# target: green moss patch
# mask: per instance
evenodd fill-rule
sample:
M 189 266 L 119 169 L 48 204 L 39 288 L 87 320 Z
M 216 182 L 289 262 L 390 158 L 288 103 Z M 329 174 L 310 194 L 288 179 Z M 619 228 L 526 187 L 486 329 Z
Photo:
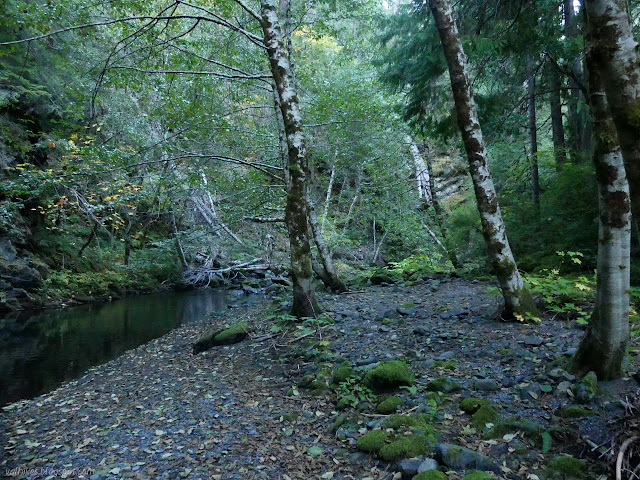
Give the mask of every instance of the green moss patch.
M 533 443 L 541 445 L 542 443 L 542 435 L 545 430 L 541 424 L 527 419 L 522 419 L 518 417 L 514 417 L 502 422 L 498 423 L 482 437 L 486 440 L 491 439 L 500 439 L 506 434 L 522 431 L 527 439 Z
M 344 363 L 337 368 L 333 373 L 332 382 L 336 384 L 342 383 L 355 376 L 356 374 L 355 370 L 348 364 Z
M 496 409 L 488 405 L 484 405 L 477 410 L 472 416 L 472 420 L 471 423 L 473 427 L 479 430 L 483 430 L 488 423 L 496 423 L 499 419 L 499 415 Z
M 412 480 L 448 480 L 447 475 L 437 470 L 431 470 L 429 471 L 420 473 L 412 478 Z
M 398 429 L 404 427 L 416 428 L 427 431 L 432 431 L 432 417 L 426 414 L 404 415 L 396 414 L 385 419 L 382 425 L 383 428 Z
M 461 479 L 464 480 L 495 480 L 496 477 L 486 472 L 481 471 L 477 470 L 472 470 Z
M 236 344 L 247 338 L 251 329 L 248 323 L 243 321 L 233 324 L 226 328 L 203 336 L 193 345 L 193 354 L 203 352 L 215 346 Z
M 461 390 L 462 388 L 458 383 L 450 379 L 444 377 L 440 377 L 428 383 L 426 387 L 426 391 L 434 391 L 446 393 L 453 393 Z
M 473 398 L 468 398 L 461 399 L 460 405 L 460 409 L 466 413 L 472 415 L 476 413 L 481 407 L 490 405 L 489 401 L 485 399 Z
M 377 453 L 384 447 L 389 436 L 388 432 L 381 430 L 374 430 L 367 433 L 361 437 L 357 440 L 356 445 L 357 450 L 368 453 Z
M 414 434 L 412 435 L 405 436 L 383 446 L 378 453 L 379 458 L 388 462 L 392 462 L 404 458 L 411 458 L 426 454 L 432 451 L 433 440 L 423 435 Z
M 404 362 L 397 360 L 393 360 L 388 362 L 383 362 L 374 368 L 368 371 L 364 380 L 365 385 L 375 392 L 381 392 L 390 391 L 400 387 L 413 385 L 414 381 L 414 374 Z
M 396 411 L 398 406 L 402 405 L 404 403 L 402 399 L 398 397 L 392 396 L 387 398 L 377 405 L 376 411 L 381 414 L 388 414 L 392 413 Z
M 570 406 L 560 409 L 559 415 L 564 418 L 578 418 L 598 415 L 594 411 L 584 408 L 577 406 Z
M 569 477 L 578 478 L 583 478 L 586 473 L 586 463 L 582 460 L 566 456 L 558 456 L 549 462 L 547 466 L 549 470 Z

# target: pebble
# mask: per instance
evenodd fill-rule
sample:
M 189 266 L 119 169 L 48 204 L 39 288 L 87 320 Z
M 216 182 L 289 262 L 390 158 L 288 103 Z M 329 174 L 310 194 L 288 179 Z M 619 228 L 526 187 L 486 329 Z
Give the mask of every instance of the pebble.
M 456 358 L 456 353 L 452 351 L 445 351 L 437 356 L 436 359 L 439 360 L 446 360 L 453 359 L 455 356 Z
M 439 466 L 439 463 L 434 459 L 429 458 L 423 461 L 418 468 L 417 473 L 420 473 L 432 470 L 437 470 Z
M 483 391 L 493 391 L 501 389 L 499 385 L 496 380 L 489 378 L 485 378 L 487 379 L 476 380 L 474 384 L 475 389 Z
M 410 479 L 418 473 L 419 468 L 423 462 L 422 458 L 418 459 L 406 459 L 402 460 L 398 463 L 398 467 L 401 472 L 403 479 Z
M 542 393 L 540 386 L 540 384 L 536 383 L 532 383 L 522 388 L 520 392 L 520 398 L 523 400 L 533 400 L 538 398 Z
M 531 335 L 530 336 L 526 336 L 524 339 L 524 344 L 528 346 L 539 346 L 543 344 L 543 339 L 537 336 Z

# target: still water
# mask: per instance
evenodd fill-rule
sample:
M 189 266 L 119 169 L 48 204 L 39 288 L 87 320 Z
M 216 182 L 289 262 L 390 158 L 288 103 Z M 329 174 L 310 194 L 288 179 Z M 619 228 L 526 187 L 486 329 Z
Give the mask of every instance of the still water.
M 25 313 L 0 318 L 0 406 L 22 399 L 28 399 L 53 390 L 65 381 L 79 377 L 91 367 L 108 361 L 129 350 L 160 336 L 183 324 L 203 320 L 213 312 L 226 310 L 230 306 L 250 305 L 262 301 L 264 297 L 256 296 L 243 297 L 231 296 L 227 291 L 201 290 L 189 292 L 165 292 L 158 294 L 131 297 L 107 303 Z

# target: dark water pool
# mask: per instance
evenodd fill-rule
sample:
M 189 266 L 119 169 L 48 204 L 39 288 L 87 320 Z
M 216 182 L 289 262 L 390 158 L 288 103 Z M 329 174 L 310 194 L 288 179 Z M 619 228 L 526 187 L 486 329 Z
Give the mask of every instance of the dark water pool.
M 240 297 L 230 295 L 227 291 L 202 290 L 190 292 L 165 292 L 158 294 L 131 297 L 107 303 L 25 313 L 0 319 L 0 406 L 22 399 L 28 399 L 52 390 L 64 382 L 78 377 L 90 368 L 117 357 L 126 351 L 160 336 L 183 324 L 203 320 L 211 313 L 224 310 L 233 305 L 249 305 L 264 301 L 264 297 L 256 296 Z

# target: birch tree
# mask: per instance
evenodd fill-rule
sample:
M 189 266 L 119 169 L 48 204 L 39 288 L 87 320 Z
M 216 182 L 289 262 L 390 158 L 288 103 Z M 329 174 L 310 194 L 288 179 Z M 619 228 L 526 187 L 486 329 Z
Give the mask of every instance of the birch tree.
M 311 317 L 316 315 L 319 310 L 313 285 L 313 273 L 311 259 L 311 251 L 309 238 L 308 209 L 306 197 L 308 162 L 299 103 L 278 17 L 278 3 L 274 0 L 260 0 L 260 22 L 264 37 L 264 42 L 269 60 L 271 72 L 276 86 L 286 139 L 288 158 L 288 182 L 285 217 L 290 242 L 291 272 L 293 283 L 293 295 L 292 314 L 298 317 Z
M 477 206 L 481 219 L 483 236 L 493 269 L 497 277 L 505 301 L 504 318 L 524 318 L 527 314 L 538 313 L 532 297 L 526 288 L 518 271 L 507 237 L 492 177 L 489 169 L 488 156 L 484 142 L 467 67 L 467 58 L 463 50 L 451 5 L 448 0 L 429 0 L 429 6 L 433 14 L 444 54 L 447 62 L 457 117 L 458 126 L 461 133 L 469 165 L 469 169 L 473 183 Z
M 626 1 L 610 0 L 585 0 L 585 6 L 589 31 L 592 38 L 593 62 L 601 73 L 609 107 L 615 126 L 622 153 L 631 195 L 632 211 L 638 214 L 640 210 L 640 70 L 638 54 L 638 45 L 630 26 Z
M 594 36 L 598 31 L 590 28 L 588 33 L 586 58 L 588 75 L 590 104 L 593 121 L 595 146 L 593 160 L 595 164 L 599 193 L 599 229 L 596 304 L 587 329 L 573 360 L 573 371 L 581 375 L 593 370 L 601 380 L 620 378 L 622 374 L 622 365 L 629 336 L 630 241 L 631 234 L 629 190 L 621 151 L 615 126 L 609 112 L 605 95 L 605 83 L 598 64 L 601 45 Z M 586 24 L 590 27 L 591 17 Z

